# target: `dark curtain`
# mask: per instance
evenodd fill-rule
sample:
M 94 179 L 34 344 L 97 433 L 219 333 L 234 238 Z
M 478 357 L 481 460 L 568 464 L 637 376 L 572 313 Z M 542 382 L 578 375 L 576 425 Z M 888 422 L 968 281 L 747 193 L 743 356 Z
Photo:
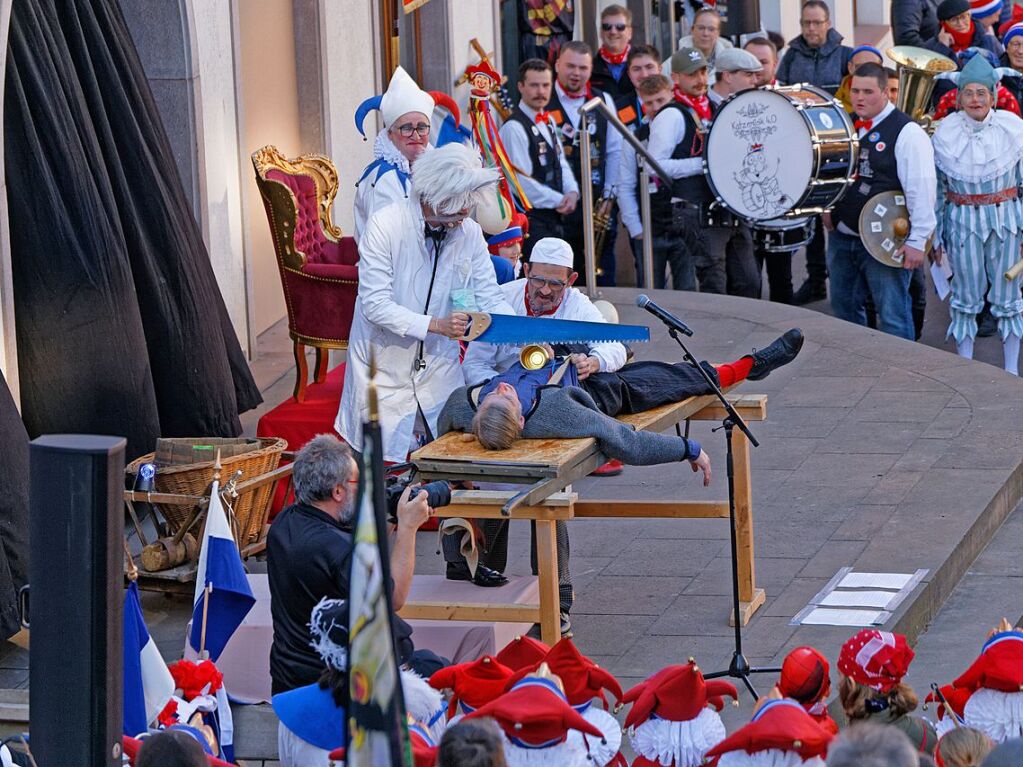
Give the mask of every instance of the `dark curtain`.
M 28 580 L 28 485 L 29 441 L 26 431 L 5 380 L 0 373 L 0 437 L 4 456 L 0 460 L 0 638 L 6 639 L 18 632 L 21 623 L 17 614 L 17 592 Z
M 232 327 L 203 242 L 177 174 L 169 143 L 128 29 L 115 0 L 18 0 L 13 6 L 6 78 L 4 135 L 22 409 L 28 433 L 81 432 L 125 435 L 130 459 L 152 449 L 156 436 L 236 436 L 241 431 L 238 415 L 262 401 Z

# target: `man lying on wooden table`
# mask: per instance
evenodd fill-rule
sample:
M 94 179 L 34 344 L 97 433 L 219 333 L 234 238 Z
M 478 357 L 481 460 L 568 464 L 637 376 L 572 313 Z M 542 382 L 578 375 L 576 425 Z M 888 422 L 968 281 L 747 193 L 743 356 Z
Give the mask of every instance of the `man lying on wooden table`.
M 595 348 L 587 355 L 573 355 L 561 363 L 530 371 L 495 351 L 490 362 L 492 375 L 478 383 L 456 389 L 448 399 L 438 418 L 439 434 L 457 430 L 473 433 L 485 449 L 507 449 L 517 438 L 594 438 L 605 455 L 632 465 L 648 465 L 689 460 L 694 471 L 702 471 L 705 486 L 711 482 L 710 459 L 696 441 L 677 436 L 641 431 L 615 420 L 614 416 L 640 412 L 710 392 L 702 376 L 688 363 L 637 362 L 623 365 L 616 357 L 611 364 L 597 356 Z M 803 343 L 802 332 L 793 328 L 764 349 L 720 367 L 701 363 L 722 388 L 746 379 L 759 380 L 796 357 Z M 556 525 L 559 589 L 562 636 L 571 636 L 570 611 L 574 596 L 569 569 L 568 526 L 561 520 Z M 480 526 L 490 546 L 479 557 L 487 572 L 503 572 L 507 562 L 507 520 L 481 520 Z M 449 579 L 468 579 L 467 568 L 445 549 Z M 556 276 L 569 286 L 574 276 L 570 265 L 562 267 L 566 274 Z M 464 365 L 469 380 L 474 345 L 470 344 Z M 496 579 L 483 581 L 472 579 L 480 585 L 500 585 Z M 525 292 L 526 300 L 538 298 L 531 286 Z M 558 268 L 554 263 L 541 266 L 549 272 Z M 582 301 L 586 297 L 568 287 Z M 534 541 L 532 563 L 536 573 Z

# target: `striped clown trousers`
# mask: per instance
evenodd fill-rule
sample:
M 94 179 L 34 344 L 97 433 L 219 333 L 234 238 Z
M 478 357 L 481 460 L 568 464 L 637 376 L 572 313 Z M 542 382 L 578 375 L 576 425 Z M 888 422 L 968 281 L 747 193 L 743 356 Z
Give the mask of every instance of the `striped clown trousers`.
M 950 321 L 948 333 L 958 344 L 966 338 L 975 338 L 977 333 L 977 316 L 983 308 L 985 299 L 991 303 L 993 316 L 997 318 L 1000 337 L 1004 341 L 1007 336 L 1023 337 L 1023 298 L 1021 294 L 1021 276 L 1010 281 L 1005 279 L 1004 273 L 1019 261 L 1023 231 L 1014 231 L 1007 228 L 1000 230 L 989 230 L 984 237 L 971 233 L 962 238 L 946 237 L 946 249 L 954 274 L 951 284 Z

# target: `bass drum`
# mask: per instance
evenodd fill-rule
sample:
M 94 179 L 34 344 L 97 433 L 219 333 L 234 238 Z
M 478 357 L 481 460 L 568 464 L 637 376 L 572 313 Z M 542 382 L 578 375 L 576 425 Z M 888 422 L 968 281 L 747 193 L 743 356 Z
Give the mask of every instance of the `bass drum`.
M 827 211 L 842 197 L 855 176 L 859 142 L 850 118 L 843 108 L 825 91 L 808 85 L 799 85 L 748 90 L 733 95 L 720 106 L 709 129 L 704 157 L 704 168 L 710 186 L 718 201 L 736 215 L 750 222 L 769 221 L 783 217 L 804 217 Z
M 782 218 L 756 223 L 752 229 L 752 237 L 755 245 L 759 250 L 769 253 L 789 253 L 807 245 L 813 237 L 816 229 L 816 217 L 807 218 Z

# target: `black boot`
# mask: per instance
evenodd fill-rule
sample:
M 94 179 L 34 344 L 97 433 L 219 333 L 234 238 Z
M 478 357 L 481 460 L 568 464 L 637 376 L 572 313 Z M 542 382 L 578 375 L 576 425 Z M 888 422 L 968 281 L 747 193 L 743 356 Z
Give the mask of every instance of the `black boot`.
M 446 579 L 453 580 L 472 581 L 475 585 L 483 587 L 499 587 L 508 583 L 507 577 L 497 571 L 479 564 L 477 565 L 475 576 L 471 574 L 468 564 L 464 562 L 448 562 L 446 569 Z
M 807 278 L 792 296 L 792 303 L 796 305 L 804 305 L 816 301 L 827 299 L 827 289 L 826 282 L 818 279 Z
M 774 370 L 794 360 L 801 349 L 804 339 L 802 332 L 797 328 L 788 331 L 763 350 L 755 351 L 752 355 L 754 362 L 747 379 L 756 381 L 765 378 Z

